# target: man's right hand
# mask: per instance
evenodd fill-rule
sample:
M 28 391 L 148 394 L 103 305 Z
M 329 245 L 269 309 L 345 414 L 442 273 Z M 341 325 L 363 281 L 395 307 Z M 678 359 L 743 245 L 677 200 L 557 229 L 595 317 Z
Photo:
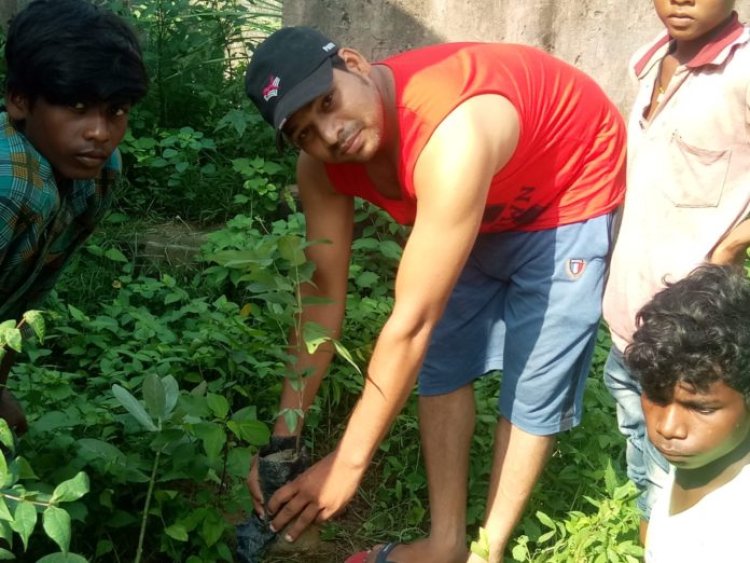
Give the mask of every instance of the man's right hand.
M 265 516 L 264 503 L 259 480 L 258 461 L 258 456 L 256 453 L 251 462 L 251 467 L 247 479 L 247 485 L 253 501 L 254 508 L 257 514 L 262 518 Z

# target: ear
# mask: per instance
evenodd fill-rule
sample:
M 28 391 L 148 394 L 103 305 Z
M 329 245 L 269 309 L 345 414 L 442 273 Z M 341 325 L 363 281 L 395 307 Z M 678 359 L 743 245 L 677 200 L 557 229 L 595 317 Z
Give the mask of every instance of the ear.
M 28 97 L 24 94 L 11 92 L 5 95 L 5 99 L 6 109 L 12 121 L 24 121 L 31 111 Z
M 345 62 L 348 70 L 363 75 L 369 75 L 371 67 L 370 63 L 367 60 L 360 52 L 351 48 L 346 47 L 339 49 L 338 54 Z

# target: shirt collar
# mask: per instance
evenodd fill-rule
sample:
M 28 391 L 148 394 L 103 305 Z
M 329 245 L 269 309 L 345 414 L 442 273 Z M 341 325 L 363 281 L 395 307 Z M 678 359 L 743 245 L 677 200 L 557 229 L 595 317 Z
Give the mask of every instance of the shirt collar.
M 708 65 L 720 65 L 724 63 L 731 52 L 733 46 L 747 42 L 749 37 L 745 31 L 745 27 L 739 20 L 737 12 L 733 12 L 731 18 L 724 26 L 720 33 L 710 42 L 705 45 L 685 66 L 691 69 L 696 69 Z M 643 73 L 650 67 L 649 63 L 654 59 L 655 55 L 660 54 L 671 41 L 671 37 L 665 33 L 657 39 L 639 60 L 634 65 L 635 72 L 638 77 L 642 77 Z

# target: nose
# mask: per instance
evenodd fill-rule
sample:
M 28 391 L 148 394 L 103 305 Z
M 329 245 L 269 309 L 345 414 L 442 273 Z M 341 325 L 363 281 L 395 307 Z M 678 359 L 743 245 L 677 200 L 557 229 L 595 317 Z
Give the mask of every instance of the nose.
M 87 116 L 84 131 L 84 136 L 87 140 L 91 140 L 104 143 L 110 140 L 110 124 L 106 110 L 94 109 Z
M 342 129 L 340 122 L 334 118 L 335 117 L 330 115 L 322 118 L 318 124 L 320 137 L 329 146 L 333 146 L 340 142 Z
M 656 421 L 655 429 L 660 436 L 667 440 L 684 440 L 687 436 L 687 427 L 677 406 L 678 405 L 670 404 L 661 409 Z

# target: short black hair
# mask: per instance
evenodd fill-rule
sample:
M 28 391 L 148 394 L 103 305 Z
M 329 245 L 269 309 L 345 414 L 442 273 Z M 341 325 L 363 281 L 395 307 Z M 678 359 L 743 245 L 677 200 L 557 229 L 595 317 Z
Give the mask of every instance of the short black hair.
M 133 30 L 122 18 L 85 0 L 35 0 L 17 14 L 11 21 L 8 29 L 5 48 L 5 57 L 7 65 L 6 94 L 24 94 L 32 103 L 40 97 L 50 104 L 71 105 L 80 102 L 95 102 L 136 103 L 147 93 L 148 79 L 140 46 Z
M 716 381 L 721 381 L 743 395 L 750 405 L 750 282 L 743 268 L 732 266 L 704 265 L 697 268 L 682 280 L 669 284 L 639 311 L 633 341 L 625 350 L 625 363 L 639 381 L 647 398 L 658 403 L 665 403 L 671 400 L 675 384 L 685 382 L 704 392 Z

